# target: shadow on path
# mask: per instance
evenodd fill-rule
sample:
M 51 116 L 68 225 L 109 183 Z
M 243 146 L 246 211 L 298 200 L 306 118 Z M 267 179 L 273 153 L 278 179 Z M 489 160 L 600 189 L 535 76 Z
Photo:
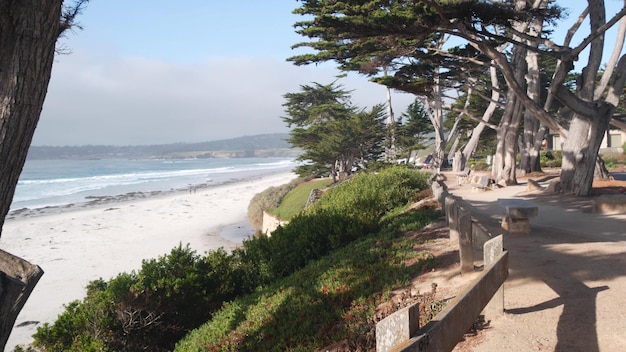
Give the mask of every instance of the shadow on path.
M 511 273 L 505 288 L 505 300 L 509 301 L 506 294 L 517 295 L 506 304 L 506 313 L 521 318 L 526 326 L 519 326 L 520 331 L 527 326 L 534 330 L 538 317 L 556 317 L 555 313 L 541 315 L 533 314 L 561 307 L 562 311 L 557 320 L 548 331 L 540 332 L 547 338 L 556 330 L 557 341 L 554 347 L 554 351 L 601 351 L 597 323 L 598 294 L 605 291 L 610 291 L 611 287 L 601 284 L 589 285 L 584 282 L 607 281 L 626 276 L 626 263 L 624 246 L 615 242 L 625 241 L 624 232 L 598 231 L 592 234 L 574 232 L 566 226 L 560 228 L 531 225 L 531 236 L 512 235 L 500 227 L 500 211 L 497 207 L 497 194 L 494 200 L 471 200 L 463 199 L 462 204 L 493 235 L 504 234 L 504 246 L 510 253 L 509 269 Z M 534 286 L 542 281 L 557 297 L 537 303 L 537 299 L 543 299 L 548 291 L 540 288 L 544 285 Z M 534 288 L 539 287 L 543 295 L 519 296 L 522 292 L 526 293 L 532 282 Z M 602 229 L 602 224 L 608 220 L 597 214 L 597 230 Z M 604 301 L 604 310 L 612 314 L 611 306 L 619 303 Z M 565 220 L 565 212 L 571 210 L 562 209 L 562 215 Z M 544 336 L 532 336 L 539 340 Z M 558 219 L 559 214 L 550 214 Z

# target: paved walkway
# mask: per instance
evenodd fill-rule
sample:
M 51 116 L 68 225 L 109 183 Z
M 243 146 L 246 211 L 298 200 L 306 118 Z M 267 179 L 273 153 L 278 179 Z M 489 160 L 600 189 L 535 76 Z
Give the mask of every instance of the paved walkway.
M 626 351 L 626 214 L 614 215 L 595 214 L 590 212 L 591 199 L 587 198 L 579 199 L 528 193 L 526 183 L 490 191 L 476 192 L 468 185 L 458 186 L 453 172 L 448 174 L 447 184 L 450 193 L 463 199 L 474 217 L 480 221 L 493 235 L 504 234 L 504 246 L 509 252 L 509 277 L 505 283 L 505 315 L 490 320 L 490 326 L 472 345 L 472 351 Z M 529 200 L 539 207 L 539 216 L 530 219 L 531 235 L 512 235 L 500 227 L 502 210 L 497 205 L 497 198 L 520 198 Z

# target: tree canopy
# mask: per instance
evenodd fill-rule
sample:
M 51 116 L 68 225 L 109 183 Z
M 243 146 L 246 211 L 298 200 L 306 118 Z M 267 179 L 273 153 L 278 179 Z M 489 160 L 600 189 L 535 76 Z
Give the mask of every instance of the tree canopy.
M 293 127 L 288 140 L 291 144 L 304 150 L 297 160 L 305 162 L 296 168 L 295 172 L 302 176 L 315 176 L 330 175 L 334 178 L 351 173 L 353 169 L 366 167 L 367 162 L 379 159 L 384 149 L 383 143 L 385 132 L 384 121 L 385 117 L 383 105 L 376 105 L 369 111 L 355 107 L 350 102 L 350 94 L 339 85 L 335 83 L 324 85 L 317 83 L 310 85 L 302 85 L 299 93 L 288 93 L 284 95 L 286 101 L 283 105 L 287 116 L 283 117 L 288 127 Z

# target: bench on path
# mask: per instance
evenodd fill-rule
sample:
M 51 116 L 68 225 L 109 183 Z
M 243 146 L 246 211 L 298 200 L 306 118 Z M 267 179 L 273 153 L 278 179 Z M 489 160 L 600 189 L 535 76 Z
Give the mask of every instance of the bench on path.
M 488 189 L 490 184 L 490 178 L 486 175 L 474 175 L 471 177 L 471 181 L 470 183 L 474 191 L 483 191 Z
M 514 198 L 498 198 L 498 205 L 505 210 L 502 220 L 501 227 L 507 230 L 511 233 L 530 234 L 530 225 L 529 218 L 538 216 L 538 206 L 526 200 Z
M 458 185 L 461 185 L 468 182 L 470 180 L 470 176 L 472 172 L 473 171 L 469 168 L 465 168 L 462 172 L 456 174 L 457 178 L 457 181 Z

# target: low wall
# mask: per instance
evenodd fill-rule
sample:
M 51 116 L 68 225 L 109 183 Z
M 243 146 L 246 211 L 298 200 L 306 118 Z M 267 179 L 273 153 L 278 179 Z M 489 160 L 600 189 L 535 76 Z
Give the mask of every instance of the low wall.
M 376 325 L 376 352 L 407 351 L 452 351 L 458 342 L 482 313 L 486 316 L 493 317 L 504 314 L 504 295 L 503 284 L 508 276 L 508 252 L 504 251 L 502 234 L 493 238 L 482 225 L 471 218 L 470 212 L 462 208 L 456 198 L 447 196 L 444 207 L 450 230 L 450 240 L 459 245 L 459 273 L 474 271 L 474 249 L 482 247 L 484 267 L 482 273 L 435 317 L 426 326 L 418 329 L 419 316 L 410 313 L 411 307 L 394 313 Z
M 266 234 L 269 236 L 272 232 L 276 230 L 277 227 L 285 224 L 289 222 L 281 220 L 274 216 L 264 211 L 263 214 L 262 233 Z

